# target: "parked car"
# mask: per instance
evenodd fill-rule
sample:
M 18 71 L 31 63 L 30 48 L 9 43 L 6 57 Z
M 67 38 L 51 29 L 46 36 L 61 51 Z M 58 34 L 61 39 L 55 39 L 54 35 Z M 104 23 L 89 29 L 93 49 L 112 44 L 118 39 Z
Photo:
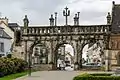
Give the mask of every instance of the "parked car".
M 65 70 L 68 71 L 73 71 L 74 69 L 74 65 L 71 64 L 71 65 L 65 67 Z
M 102 65 L 98 63 L 86 63 L 81 65 L 84 67 L 84 66 L 87 67 L 101 67 Z

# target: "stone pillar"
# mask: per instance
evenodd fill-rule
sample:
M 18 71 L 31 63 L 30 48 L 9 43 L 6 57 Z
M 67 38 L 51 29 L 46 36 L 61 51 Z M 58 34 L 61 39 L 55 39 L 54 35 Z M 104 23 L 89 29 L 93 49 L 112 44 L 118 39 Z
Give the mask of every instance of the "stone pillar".
M 51 58 L 52 60 L 51 56 L 52 58 L 51 48 L 49 48 L 48 55 L 48 63 L 51 63 L 52 62 Z
M 55 54 L 57 54 L 53 51 L 55 51 L 56 44 L 51 38 L 49 48 L 50 49 L 49 58 L 48 57 L 49 61 L 48 63 L 52 64 L 52 69 L 56 69 L 56 63 L 54 58 L 56 57 Z
M 52 61 L 52 53 L 51 42 L 49 42 L 47 43 L 48 47 L 47 45 L 48 49 L 48 63 L 51 63 Z
M 27 46 L 27 41 L 25 41 L 25 61 L 29 60 L 27 58 L 27 51 L 28 53 Z
M 80 40 L 79 43 L 79 52 L 78 50 L 79 54 L 79 69 L 82 69 L 82 53 L 83 55 L 82 51 L 83 47 L 84 49 L 84 44 L 85 44 L 84 40 Z
M 111 66 L 110 68 L 111 65 L 110 62 L 110 50 L 104 50 L 105 56 L 105 71 L 110 71 Z
M 54 65 L 53 64 L 53 69 L 55 69 L 56 71 L 57 67 L 57 61 L 58 55 L 57 57 L 58 53 L 57 54 L 58 50 L 57 46 L 58 47 L 57 45 L 57 41 L 54 40 L 53 43 L 52 48 L 53 54 L 52 55 L 53 59 L 52 57 L 53 61 Z
M 77 53 L 78 55 L 77 50 L 77 41 L 73 41 L 72 43 L 73 43 L 75 55 L 74 56 L 74 69 L 77 70 L 78 70 L 78 61 L 77 56 L 78 58 Z

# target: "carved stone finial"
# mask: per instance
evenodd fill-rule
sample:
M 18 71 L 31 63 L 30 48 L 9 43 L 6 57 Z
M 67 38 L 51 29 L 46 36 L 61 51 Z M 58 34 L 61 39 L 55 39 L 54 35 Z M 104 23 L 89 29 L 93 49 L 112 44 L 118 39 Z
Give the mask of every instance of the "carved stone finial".
M 55 26 L 57 26 L 57 12 L 55 12 Z
M 25 15 L 25 18 L 23 20 L 24 24 L 24 28 L 27 28 L 29 23 L 29 21 L 27 17 L 27 15 Z
M 114 4 L 112 5 L 115 5 L 115 1 L 111 2 Z
M 79 25 L 79 13 L 81 12 L 78 12 L 78 14 L 75 14 L 74 21 L 74 25 Z
M 80 12 L 76 12 L 78 13 L 78 19 L 79 17 Z
M 109 11 L 108 14 L 106 18 L 107 18 L 107 24 L 111 24 L 111 16 Z
M 49 17 L 50 22 L 50 26 L 54 26 L 54 20 L 53 15 L 52 13 L 50 19 Z

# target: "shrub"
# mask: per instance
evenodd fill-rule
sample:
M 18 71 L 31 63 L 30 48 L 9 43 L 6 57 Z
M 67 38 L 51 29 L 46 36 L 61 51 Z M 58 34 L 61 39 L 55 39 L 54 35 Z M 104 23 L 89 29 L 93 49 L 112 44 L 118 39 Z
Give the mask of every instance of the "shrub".
M 11 74 L 19 72 L 25 71 L 27 67 L 27 62 L 21 59 L 13 58 L 0 58 L 0 77 Z
M 7 54 L 7 58 L 12 58 L 12 55 L 11 54 Z
M 94 74 L 90 74 L 88 75 L 97 76 L 111 76 L 113 74 L 107 73 L 108 74 L 104 73 L 92 73 Z
M 82 74 L 82 75 L 80 75 L 73 78 L 73 80 L 120 80 L 120 77 L 117 76 L 109 76 L 108 74 L 105 74 L 105 75 L 104 74 Z M 104 76 L 103 75 L 104 75 Z

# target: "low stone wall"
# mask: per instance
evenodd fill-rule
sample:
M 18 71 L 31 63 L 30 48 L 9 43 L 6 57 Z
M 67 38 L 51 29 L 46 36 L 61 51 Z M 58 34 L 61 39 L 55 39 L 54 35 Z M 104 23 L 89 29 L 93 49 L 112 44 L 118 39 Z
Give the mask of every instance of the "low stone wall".
M 48 64 L 37 64 L 32 66 L 32 70 L 39 71 L 40 71 L 52 70 L 52 65 Z

